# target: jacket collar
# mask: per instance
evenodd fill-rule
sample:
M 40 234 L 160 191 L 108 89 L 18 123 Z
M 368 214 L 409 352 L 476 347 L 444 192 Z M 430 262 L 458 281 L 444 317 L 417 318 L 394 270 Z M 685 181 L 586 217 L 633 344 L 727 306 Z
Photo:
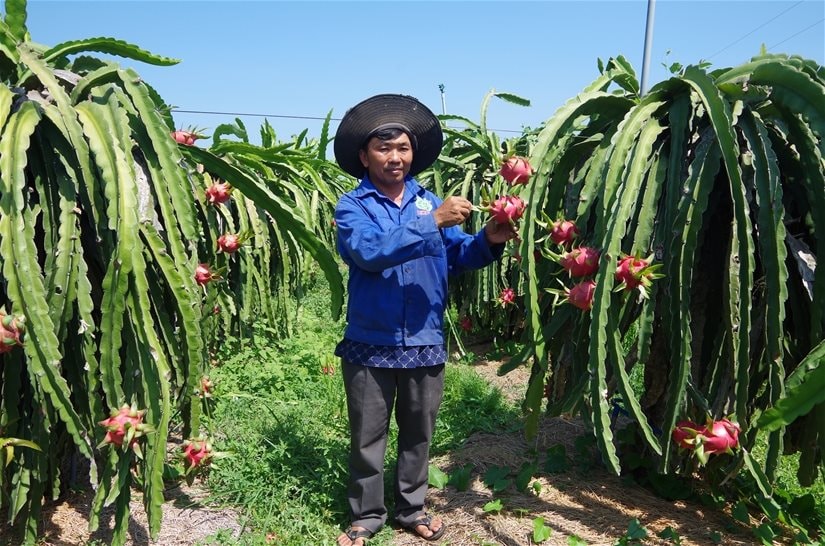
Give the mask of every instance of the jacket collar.
M 381 199 L 389 200 L 388 198 L 375 187 L 368 175 L 364 175 L 360 182 L 359 186 L 353 191 L 354 195 L 358 197 L 364 197 L 368 195 L 373 194 Z M 414 178 L 408 175 L 404 180 L 405 190 L 401 206 L 402 207 L 415 198 L 423 189 Z

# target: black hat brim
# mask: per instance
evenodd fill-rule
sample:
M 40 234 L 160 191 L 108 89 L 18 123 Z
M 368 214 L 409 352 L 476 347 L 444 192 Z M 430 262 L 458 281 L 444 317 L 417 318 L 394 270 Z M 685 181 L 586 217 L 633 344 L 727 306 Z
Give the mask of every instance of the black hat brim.
M 399 94 L 380 94 L 364 100 L 347 111 L 338 127 L 334 141 L 334 152 L 337 163 L 347 173 L 360 179 L 366 170 L 360 160 L 359 153 L 369 136 L 380 126 L 399 125 L 408 129 L 416 141 L 409 175 L 414 176 L 433 164 L 442 149 L 443 141 L 443 133 L 437 117 L 424 105 L 413 97 Z

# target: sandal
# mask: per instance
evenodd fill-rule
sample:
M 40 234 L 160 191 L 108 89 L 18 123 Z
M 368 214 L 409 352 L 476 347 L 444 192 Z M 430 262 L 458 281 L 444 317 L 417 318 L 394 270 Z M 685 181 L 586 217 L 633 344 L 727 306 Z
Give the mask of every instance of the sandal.
M 351 544 L 354 544 L 357 539 L 361 538 L 366 539 L 371 539 L 374 533 L 366 529 L 355 529 L 351 526 L 345 530 L 343 534 L 350 540 Z
M 415 520 L 410 524 L 406 528 L 425 540 L 430 541 L 435 541 L 442 537 L 446 529 L 446 525 L 443 521 L 439 529 L 435 531 L 431 528 L 432 520 L 432 516 L 426 515 Z M 425 526 L 430 530 L 431 534 L 430 536 L 423 536 L 416 528 L 421 525 Z

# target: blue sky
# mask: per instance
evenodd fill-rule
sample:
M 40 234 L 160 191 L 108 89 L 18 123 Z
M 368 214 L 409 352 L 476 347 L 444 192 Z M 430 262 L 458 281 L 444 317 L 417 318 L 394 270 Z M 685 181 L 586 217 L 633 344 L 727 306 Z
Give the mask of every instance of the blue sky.
M 348 107 L 375 93 L 397 92 L 416 96 L 438 114 L 443 110 L 439 83 L 445 86 L 444 102 L 447 112 L 479 120 L 482 100 L 491 89 L 516 94 L 531 100 L 530 108 L 494 101 L 488 112 L 488 126 L 507 138 L 526 125 L 537 126 L 597 76 L 597 58 L 625 55 L 641 78 L 648 0 L 508 1 L 250 1 L 63 1 L 29 0 L 27 25 L 33 40 L 46 45 L 88 37 L 109 36 L 131 42 L 157 54 L 182 59 L 175 67 L 158 67 L 126 61 L 170 103 L 180 110 L 226 112 L 220 115 L 173 113 L 178 127 L 194 125 L 210 130 L 239 116 L 257 141 L 257 129 L 263 117 L 232 114 L 265 114 L 282 140 L 307 128 L 312 136 L 319 134 L 322 121 L 287 117 L 323 118 L 331 109 L 334 118 L 340 118 Z M 825 0 L 779 1 L 657 0 L 648 80 L 651 85 L 670 76 L 662 63 L 694 64 L 704 59 L 719 67 L 740 65 L 756 54 L 763 43 L 771 52 L 797 54 L 825 64 Z

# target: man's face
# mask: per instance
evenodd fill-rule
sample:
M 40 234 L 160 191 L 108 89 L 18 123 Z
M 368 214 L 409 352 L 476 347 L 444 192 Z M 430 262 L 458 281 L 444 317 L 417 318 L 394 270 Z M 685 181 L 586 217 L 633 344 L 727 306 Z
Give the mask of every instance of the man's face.
M 389 140 L 381 140 L 375 137 L 371 138 L 365 149 L 358 153 L 363 166 L 367 169 L 371 182 L 379 186 L 383 185 L 387 186 L 402 183 L 409 172 L 413 158 L 413 151 L 409 136 L 403 132 L 399 137 Z

